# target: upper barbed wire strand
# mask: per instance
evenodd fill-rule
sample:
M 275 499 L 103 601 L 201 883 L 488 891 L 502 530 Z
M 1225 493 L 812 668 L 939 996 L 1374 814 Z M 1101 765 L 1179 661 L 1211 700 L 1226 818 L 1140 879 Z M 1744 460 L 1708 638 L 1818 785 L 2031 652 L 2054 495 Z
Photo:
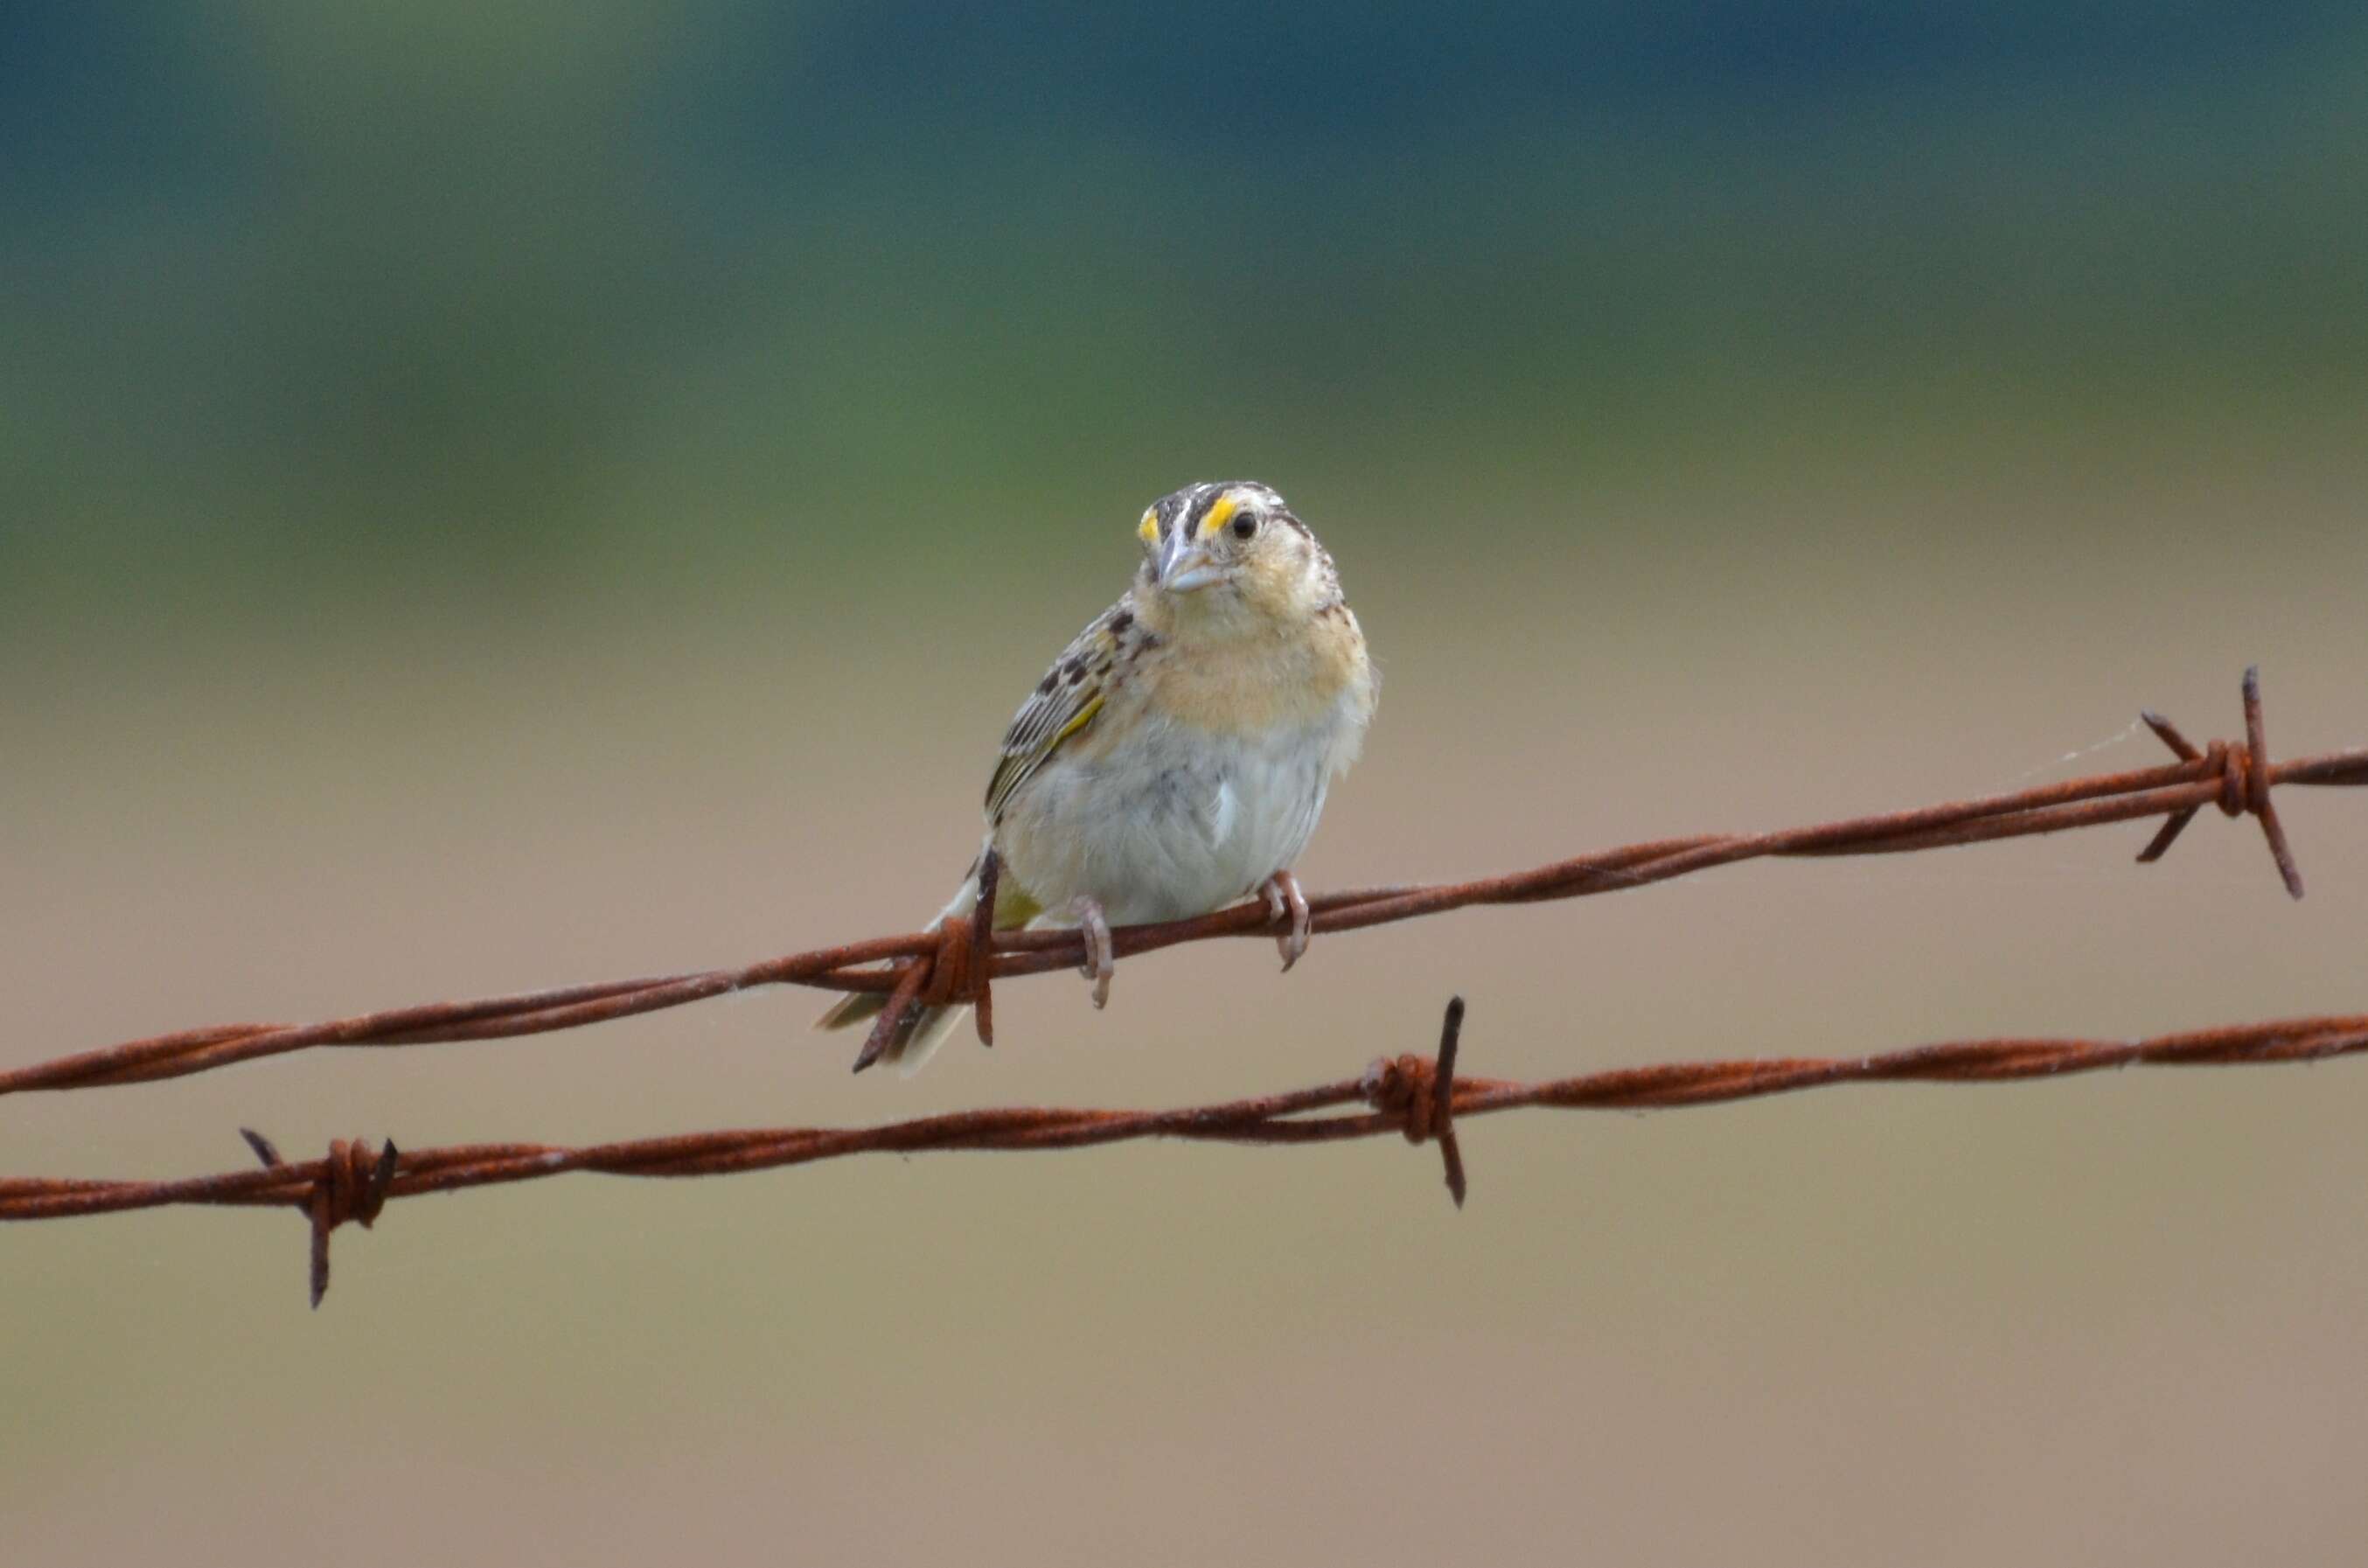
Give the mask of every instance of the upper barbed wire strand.
M 2167 825 L 2139 858 L 2155 859 L 2197 811 L 2213 804 L 2259 819 L 2290 892 L 2299 898 L 2302 885 L 2270 793 L 2276 785 L 2368 785 L 2368 746 L 2268 763 L 2257 670 L 2248 670 L 2243 686 L 2247 741 L 2195 746 L 2155 714 L 2145 719 L 2179 757 L 2159 767 L 2088 777 L 2011 792 L 1757 835 L 1704 835 L 1645 842 L 1463 882 L 1353 890 L 1310 897 L 1314 932 L 1337 933 L 1480 905 L 1552 901 L 1636 888 L 1747 859 L 1907 853 L 2164 816 Z M 0 1073 L 0 1095 L 149 1082 L 321 1046 L 388 1046 L 511 1038 L 568 1029 L 663 1010 L 761 985 L 791 983 L 835 990 L 887 992 L 908 1006 L 925 995 L 990 1005 L 993 981 L 1078 966 L 1086 958 L 1081 936 L 1066 929 L 985 934 L 984 929 L 883 937 L 769 959 L 745 967 L 572 986 L 476 1000 L 431 1003 L 307 1025 L 241 1024 L 189 1029 L 79 1052 Z M 1276 928 L 1263 905 L 1254 901 L 1189 919 L 1114 928 L 1113 948 L 1120 958 L 1218 937 L 1271 936 Z M 972 946 L 957 984 L 930 985 L 936 962 L 963 938 Z M 981 1025 L 991 1030 L 990 1006 L 980 1007 Z

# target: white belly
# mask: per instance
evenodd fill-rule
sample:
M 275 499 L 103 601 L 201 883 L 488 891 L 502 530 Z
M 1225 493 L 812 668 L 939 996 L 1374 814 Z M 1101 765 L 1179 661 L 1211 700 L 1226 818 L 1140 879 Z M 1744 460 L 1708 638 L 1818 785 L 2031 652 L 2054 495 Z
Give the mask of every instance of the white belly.
M 1056 756 L 1010 801 L 995 838 L 1013 876 L 1055 917 L 1080 893 L 1097 899 L 1112 925 L 1174 919 L 1204 913 L 1242 898 L 1298 858 L 1315 827 L 1334 767 L 1353 745 L 1355 721 L 1343 706 L 1309 723 L 1256 736 L 1217 735 L 1155 721 L 1116 756 L 1086 761 Z

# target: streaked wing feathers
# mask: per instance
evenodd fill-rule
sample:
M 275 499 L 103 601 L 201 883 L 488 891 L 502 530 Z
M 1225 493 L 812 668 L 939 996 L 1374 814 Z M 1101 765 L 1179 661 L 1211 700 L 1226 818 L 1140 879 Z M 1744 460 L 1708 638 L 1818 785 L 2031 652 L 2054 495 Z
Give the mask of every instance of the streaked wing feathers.
M 1123 599 L 1081 631 L 1019 709 L 1004 739 L 1002 751 L 986 792 L 985 808 L 989 821 L 997 821 L 1009 796 L 1053 755 L 1060 745 L 1087 728 L 1100 709 L 1106 694 L 1106 681 L 1120 642 L 1115 628 L 1128 610 Z

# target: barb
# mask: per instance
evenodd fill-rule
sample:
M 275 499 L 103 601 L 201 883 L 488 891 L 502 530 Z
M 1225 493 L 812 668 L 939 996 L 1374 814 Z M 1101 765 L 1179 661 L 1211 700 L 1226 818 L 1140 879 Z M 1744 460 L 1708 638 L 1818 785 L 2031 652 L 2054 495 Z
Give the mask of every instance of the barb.
M 1892 854 L 2041 835 L 2161 815 L 2169 820 L 2139 859 L 2155 860 L 2204 805 L 2259 818 L 2289 892 L 2299 898 L 2303 885 L 2270 794 L 2275 785 L 2368 785 L 2368 746 L 2275 763 L 2268 760 L 2257 672 L 2248 671 L 2243 687 L 2247 741 L 2198 748 L 2159 716 L 2146 716 L 2176 760 L 2152 768 L 2101 775 L 1998 795 L 1757 835 L 1707 835 L 1643 843 L 1465 882 L 1340 892 L 1310 899 L 1315 932 L 1337 933 L 1477 905 L 1542 902 L 1624 891 L 1752 858 Z M 1069 930 L 995 932 L 985 908 L 973 921 L 950 920 L 938 931 L 886 937 L 776 958 L 741 968 L 587 984 L 472 1001 L 436 1003 L 308 1025 L 238 1024 L 188 1030 L 85 1051 L 0 1073 L 0 1094 L 144 1083 L 314 1047 L 390 1046 L 529 1036 L 651 1013 L 757 986 L 784 983 L 891 994 L 873 1040 L 918 1002 L 978 1004 L 982 1040 L 992 1037 L 991 982 L 1080 965 L 1086 958 L 1082 937 Z M 1115 929 L 1113 949 L 1121 958 L 1207 938 L 1276 934 L 1264 904 L 1253 901 L 1192 919 Z
M 1460 994 L 1447 1004 L 1437 1055 L 1429 1061 L 1410 1053 L 1374 1062 L 1359 1084 L 1365 1099 L 1385 1116 L 1402 1117 L 1405 1140 L 1416 1146 L 1435 1136 L 1441 1149 L 1446 1185 L 1459 1210 L 1468 1196 L 1465 1172 L 1452 1121 L 1455 1085 L 1454 1075 L 1465 1006 Z
M 2230 818 L 2249 812 L 2257 817 L 2288 892 L 2297 901 L 2304 896 L 2303 881 L 2270 794 L 2274 771 L 2269 763 L 2257 665 L 2247 670 L 2241 688 L 2248 739 L 2241 746 L 2215 740 L 2200 752 L 2168 719 L 2148 710 L 2140 719 L 2183 760 L 2201 765 L 2204 779 L 2219 778 L 2216 804 Z M 2202 808 L 2196 805 L 2172 813 L 2137 858 L 2144 864 L 2160 858 Z
M 398 1149 L 391 1140 L 373 1156 L 365 1139 L 332 1141 L 329 1157 L 322 1163 L 301 1203 L 311 1220 L 310 1303 L 317 1311 L 326 1292 L 330 1277 L 329 1243 L 332 1231 L 350 1219 L 370 1229 L 383 1208 L 400 1159 Z M 239 1131 L 266 1170 L 284 1173 L 288 1168 L 271 1140 L 252 1129 L 243 1128 Z
M 312 1221 L 313 1304 L 327 1286 L 327 1235 L 347 1217 L 369 1226 L 385 1202 L 423 1194 L 536 1180 L 579 1170 L 638 1177 L 696 1177 L 783 1167 L 865 1153 L 957 1150 L 1047 1151 L 1157 1138 L 1261 1145 L 1325 1143 L 1397 1133 L 1417 1143 L 1434 1138 L 1440 1145 L 1449 1189 L 1460 1208 L 1466 1187 L 1456 1125 L 1471 1118 L 1525 1108 L 1631 1109 L 1691 1108 L 1859 1082 L 1974 1084 L 2061 1076 L 2141 1064 L 2169 1067 L 2305 1062 L 2368 1051 L 2368 1014 L 2303 1018 L 2123 1040 L 2003 1038 L 1926 1046 L 1876 1056 L 1717 1061 L 1628 1068 L 1540 1083 L 1471 1078 L 1455 1071 L 1463 1007 L 1460 997 L 1448 1004 L 1438 1056 L 1378 1060 L 1360 1077 L 1282 1094 L 1165 1111 L 1038 1108 L 968 1111 L 855 1129 L 796 1128 L 730 1131 L 572 1148 L 522 1142 L 371 1153 L 362 1140 L 335 1142 L 327 1160 L 288 1165 L 260 1135 L 245 1132 L 264 1167 L 170 1182 L 0 1178 L 0 1221 L 55 1219 L 178 1205 L 297 1207 Z

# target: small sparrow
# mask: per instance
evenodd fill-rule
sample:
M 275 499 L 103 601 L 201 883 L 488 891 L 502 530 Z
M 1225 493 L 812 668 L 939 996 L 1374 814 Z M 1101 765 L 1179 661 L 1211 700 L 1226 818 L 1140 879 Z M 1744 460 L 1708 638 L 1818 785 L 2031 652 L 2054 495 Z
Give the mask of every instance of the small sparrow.
M 1193 483 L 1156 502 L 1136 525 L 1143 558 L 1130 590 L 1074 640 L 1016 713 L 987 788 L 985 846 L 1001 858 L 995 928 L 1081 927 L 1096 1006 L 1106 1005 L 1114 969 L 1110 926 L 1194 916 L 1252 896 L 1263 896 L 1277 925 L 1285 971 L 1307 949 L 1310 912 L 1291 868 L 1315 831 L 1331 779 L 1354 762 L 1377 699 L 1378 677 L 1331 557 L 1275 491 L 1254 482 Z M 966 1007 L 915 1007 L 881 1055 L 916 1071 Z M 842 1028 L 876 1016 L 886 1004 L 881 994 L 853 993 L 829 1010 L 817 1027 Z M 931 928 L 976 907 L 979 861 Z

